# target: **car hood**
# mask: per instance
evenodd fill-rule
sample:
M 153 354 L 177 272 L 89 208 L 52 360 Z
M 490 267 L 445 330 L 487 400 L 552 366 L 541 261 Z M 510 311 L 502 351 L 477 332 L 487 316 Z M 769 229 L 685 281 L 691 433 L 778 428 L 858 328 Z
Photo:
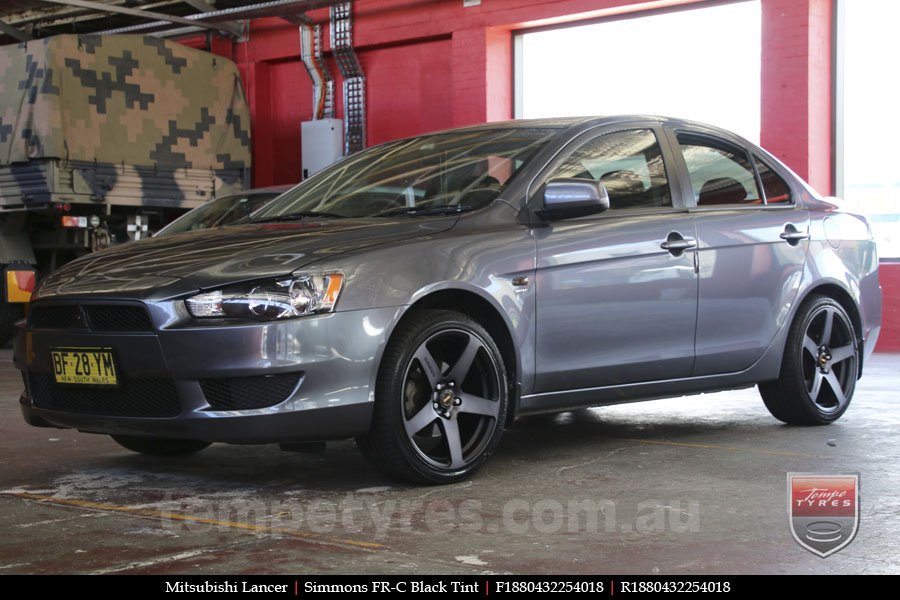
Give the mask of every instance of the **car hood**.
M 41 283 L 35 299 L 74 295 L 114 295 L 120 297 L 130 296 L 160 299 L 241 281 L 285 275 L 305 266 L 329 257 L 378 245 L 431 235 L 451 228 L 459 218 L 455 215 L 435 218 L 316 220 L 285 223 L 250 224 L 174 235 L 123 244 L 73 261 L 46 277 Z

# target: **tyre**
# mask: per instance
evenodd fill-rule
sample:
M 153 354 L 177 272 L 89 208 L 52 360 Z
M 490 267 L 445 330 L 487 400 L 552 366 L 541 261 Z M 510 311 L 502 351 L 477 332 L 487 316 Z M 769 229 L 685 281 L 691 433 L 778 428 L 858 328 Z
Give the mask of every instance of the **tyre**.
M 842 416 L 850 404 L 858 377 L 859 361 L 859 349 L 854 325 L 844 308 L 832 298 L 816 295 L 808 298 L 800 307 L 788 335 L 779 380 L 759 384 L 760 393 L 766 406 L 773 416 L 786 423 L 797 425 L 820 425 L 832 423 Z
M 481 467 L 498 444 L 506 418 L 508 399 L 507 377 L 501 353 L 485 329 L 471 318 L 456 312 L 443 310 L 421 310 L 410 314 L 400 325 L 388 344 L 377 376 L 373 422 L 369 432 L 356 440 L 360 449 L 380 470 L 392 478 L 414 483 L 447 484 L 465 479 Z
M 208 447 L 211 443 L 197 440 L 189 440 L 117 435 L 111 435 L 112 439 L 120 445 L 127 449 L 138 453 L 156 456 L 178 456 L 196 453 Z
M 0 347 L 5 346 L 12 338 L 15 332 L 15 323 L 24 316 L 23 305 L 18 303 L 10 304 L 0 299 Z

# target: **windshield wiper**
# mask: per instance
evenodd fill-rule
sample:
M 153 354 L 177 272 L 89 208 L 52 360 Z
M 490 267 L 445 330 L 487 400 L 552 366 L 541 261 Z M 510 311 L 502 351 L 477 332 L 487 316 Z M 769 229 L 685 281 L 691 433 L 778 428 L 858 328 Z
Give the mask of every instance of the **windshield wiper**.
M 401 215 L 418 216 L 438 215 L 447 214 L 453 214 L 460 213 L 472 210 L 472 206 L 462 205 L 438 205 L 427 207 L 404 207 L 380 213 L 373 216 L 381 217 L 385 217 Z
M 298 211 L 290 213 L 251 221 L 255 223 L 289 221 L 302 220 L 308 218 L 331 218 L 335 219 L 342 218 L 346 218 L 345 215 L 327 212 L 313 211 Z

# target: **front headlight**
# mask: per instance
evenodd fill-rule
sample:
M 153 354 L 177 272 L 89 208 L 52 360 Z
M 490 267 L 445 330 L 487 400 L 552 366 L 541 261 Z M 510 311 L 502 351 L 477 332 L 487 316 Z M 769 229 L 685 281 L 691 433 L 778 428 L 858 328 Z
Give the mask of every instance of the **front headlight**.
M 343 275 L 336 273 L 326 274 L 307 274 L 281 280 L 225 288 L 192 296 L 185 301 L 187 307 L 192 316 L 199 318 L 249 318 L 266 321 L 292 318 L 333 311 L 335 305 L 342 289 Z

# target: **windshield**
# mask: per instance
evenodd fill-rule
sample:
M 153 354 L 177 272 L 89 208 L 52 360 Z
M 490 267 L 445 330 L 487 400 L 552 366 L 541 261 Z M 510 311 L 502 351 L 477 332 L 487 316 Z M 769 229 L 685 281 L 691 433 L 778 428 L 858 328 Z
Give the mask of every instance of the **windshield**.
M 177 219 L 158 232 L 156 236 L 169 235 L 194 230 L 211 228 L 230 224 L 248 215 L 279 195 L 277 191 L 261 193 L 228 195 L 208 202 L 188 212 Z
M 492 202 L 503 190 L 513 176 L 556 132 L 550 129 L 520 128 L 500 128 L 491 130 L 472 130 L 435 134 L 383 144 L 346 158 L 307 180 L 252 216 L 254 222 L 308 218 L 358 218 L 425 215 L 478 209 Z

